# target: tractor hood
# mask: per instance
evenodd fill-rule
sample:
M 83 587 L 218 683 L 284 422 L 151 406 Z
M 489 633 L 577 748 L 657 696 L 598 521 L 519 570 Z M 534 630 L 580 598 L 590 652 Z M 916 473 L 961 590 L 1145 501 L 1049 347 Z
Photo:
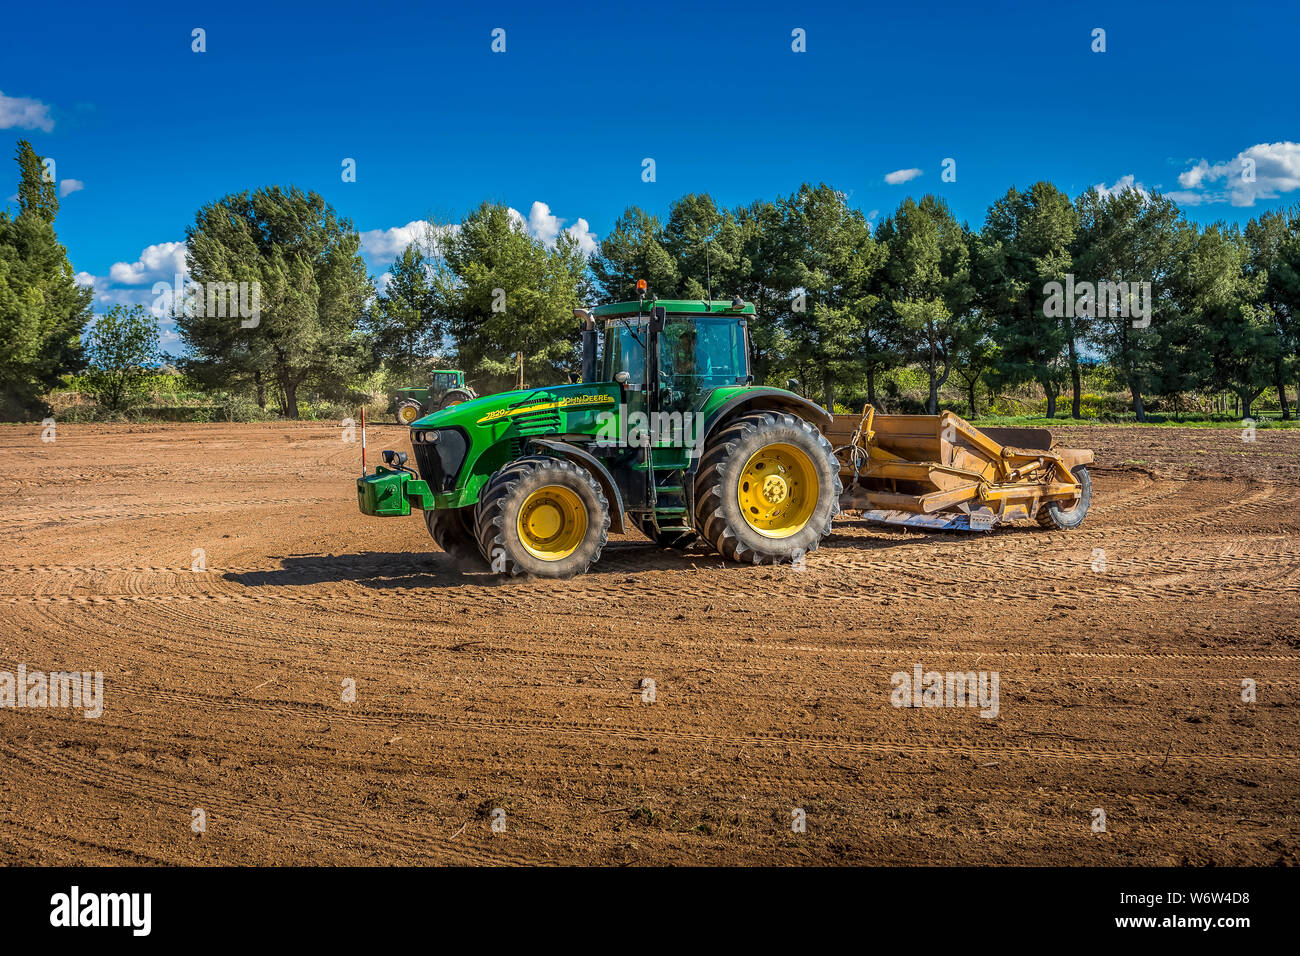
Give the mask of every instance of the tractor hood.
M 435 428 L 458 427 L 470 430 L 487 429 L 496 438 L 509 429 L 523 435 L 576 431 L 591 432 L 597 413 L 617 411 L 620 387 L 613 383 L 597 383 L 547 386 L 494 394 L 458 404 L 429 414 L 413 423 L 412 428 Z

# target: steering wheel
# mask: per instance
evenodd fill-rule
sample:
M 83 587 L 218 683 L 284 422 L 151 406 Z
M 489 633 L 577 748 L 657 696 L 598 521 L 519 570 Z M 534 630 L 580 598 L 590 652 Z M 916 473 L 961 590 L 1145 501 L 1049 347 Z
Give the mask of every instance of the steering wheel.
M 661 405 L 668 405 L 675 404 L 678 399 L 682 397 L 682 393 L 673 386 L 673 376 L 669 375 L 660 369 L 659 376 L 659 390 L 661 397 Z

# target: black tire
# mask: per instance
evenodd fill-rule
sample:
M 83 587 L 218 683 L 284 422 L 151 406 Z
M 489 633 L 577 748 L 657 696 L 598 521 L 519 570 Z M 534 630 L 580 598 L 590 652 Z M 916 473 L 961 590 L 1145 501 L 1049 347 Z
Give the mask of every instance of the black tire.
M 443 551 L 459 561 L 476 564 L 481 563 L 481 556 L 474 532 L 474 506 L 468 507 L 430 510 L 424 512 L 426 525 L 436 545 Z
M 832 521 L 839 510 L 838 500 L 842 490 L 838 462 L 828 441 L 814 426 L 792 414 L 776 411 L 749 413 L 722 425 L 706 442 L 695 484 L 695 524 L 704 540 L 726 559 L 755 564 L 778 564 L 818 549 L 823 538 L 830 533 Z M 758 530 L 743 513 L 740 500 L 742 472 L 757 453 L 773 445 L 792 446 L 802 452 L 815 474 L 817 486 L 813 493 L 802 487 L 798 499 L 811 513 L 798 530 L 778 536 Z
M 607 541 L 610 524 L 609 506 L 600 486 L 587 470 L 568 460 L 536 456 L 529 456 L 509 463 L 494 474 L 481 493 L 475 516 L 475 535 L 480 553 L 494 571 L 514 575 L 525 574 L 553 578 L 567 578 L 584 572 L 598 560 Z M 525 507 L 548 507 L 559 516 L 561 510 L 546 503 L 548 490 L 551 496 L 560 496 L 573 506 L 574 514 L 560 518 L 554 557 L 541 556 L 545 549 L 532 547 L 521 537 L 520 526 Z M 563 547 L 564 537 L 573 534 L 575 542 L 570 550 Z
M 1069 530 L 1079 527 L 1085 519 L 1090 506 L 1092 491 L 1090 476 L 1086 467 L 1081 465 L 1075 467 L 1072 472 L 1081 484 L 1081 492 L 1080 497 L 1071 502 L 1049 501 L 1042 504 L 1038 511 L 1036 520 L 1041 527 L 1058 530 Z
M 440 410 L 471 400 L 476 396 L 466 390 L 456 389 L 447 393 L 438 404 L 438 410 Z
M 647 517 L 640 517 L 635 520 L 639 530 L 657 545 L 678 550 L 685 550 L 696 541 L 698 535 L 693 531 L 672 531 L 656 530 Z
M 395 420 L 399 425 L 408 426 L 415 420 L 423 416 L 423 409 L 420 403 L 410 399 L 406 399 L 397 402 L 395 409 Z M 403 418 L 404 410 L 414 410 L 414 417 L 409 420 Z

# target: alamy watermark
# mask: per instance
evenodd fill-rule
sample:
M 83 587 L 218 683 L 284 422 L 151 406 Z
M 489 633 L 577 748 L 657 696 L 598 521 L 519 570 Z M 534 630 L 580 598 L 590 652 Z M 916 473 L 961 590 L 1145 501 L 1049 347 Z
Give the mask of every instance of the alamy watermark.
M 54 672 L 28 671 L 25 664 L 19 664 L 16 672 L 0 671 L 0 708 L 69 708 L 82 710 L 85 718 L 96 719 L 103 714 L 103 672 Z
M 1133 328 L 1145 328 L 1150 325 L 1153 301 L 1152 282 L 1105 281 L 1094 283 L 1085 281 L 1077 283 L 1073 274 L 1066 274 L 1064 283 L 1053 281 L 1043 285 L 1044 300 L 1043 313 L 1047 318 L 1080 317 L 1122 318 L 1131 319 Z
M 690 412 L 653 412 L 629 411 L 625 404 L 621 404 L 617 412 L 603 411 L 597 414 L 597 441 L 618 447 L 640 447 L 666 445 L 676 447 L 687 447 L 698 453 L 704 443 L 704 416 Z
M 896 707 L 955 707 L 978 708 L 983 719 L 997 718 L 999 711 L 999 672 L 953 672 L 923 671 L 922 664 L 916 663 L 911 672 L 897 671 L 891 676 L 891 703 Z
M 260 322 L 260 281 L 244 282 L 227 282 L 211 281 L 201 284 L 177 273 L 172 284 L 162 280 L 154 284 L 152 291 L 155 298 L 152 308 L 156 311 L 174 310 L 188 317 L 241 318 L 241 328 L 256 328 Z
M 56 893 L 50 897 L 51 910 L 49 921 L 54 928 L 107 927 L 129 928 L 136 937 L 149 936 L 151 931 L 152 894 L 148 892 L 112 893 L 83 892 L 74 884 L 67 893 Z

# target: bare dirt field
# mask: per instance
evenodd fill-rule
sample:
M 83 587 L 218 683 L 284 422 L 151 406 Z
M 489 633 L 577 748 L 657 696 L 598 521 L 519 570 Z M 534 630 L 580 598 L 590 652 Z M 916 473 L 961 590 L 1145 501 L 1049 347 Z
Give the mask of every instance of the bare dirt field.
M 98 720 L 64 709 L 0 709 L 0 864 L 720 863 L 1296 864 L 1300 833 L 1300 432 L 1263 431 L 1249 444 L 1235 430 L 1061 428 L 1062 442 L 1097 449 L 1093 511 L 1081 530 L 1061 533 L 1023 527 L 975 537 L 882 529 L 847 516 L 803 570 L 727 566 L 713 554 L 660 551 L 635 533 L 613 540 L 593 574 L 556 584 L 461 571 L 433 547 L 420 518 L 367 519 L 355 509 L 358 450 L 332 425 L 60 426 L 55 443 L 42 443 L 38 426 L 0 426 L 0 671 L 103 671 L 105 704 Z M 998 672 L 1001 698 L 995 719 L 966 708 L 901 708 L 891 705 L 891 674 L 924 670 Z M 372 428 L 371 448 L 407 447 L 403 428 Z M 1105 811 L 1106 832 L 1093 832 L 1094 807 Z M 1245 679 L 1256 682 L 1257 702 L 1242 701 Z M 193 810 L 206 814 L 206 833 L 193 832 Z M 795 809 L 805 812 L 806 833 L 792 830 Z

